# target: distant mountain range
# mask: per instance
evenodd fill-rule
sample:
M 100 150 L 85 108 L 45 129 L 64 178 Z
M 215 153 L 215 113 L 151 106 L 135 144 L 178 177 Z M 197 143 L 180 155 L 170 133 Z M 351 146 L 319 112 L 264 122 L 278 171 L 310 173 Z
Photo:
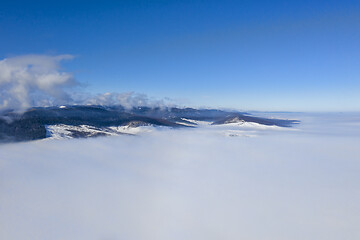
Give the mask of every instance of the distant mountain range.
M 142 126 L 159 126 L 175 128 L 197 127 L 197 121 L 205 121 L 215 125 L 242 122 L 251 122 L 269 126 L 290 127 L 299 121 L 256 117 L 243 112 L 217 110 L 217 109 L 172 108 L 163 108 L 135 107 L 131 109 L 127 109 L 121 106 L 77 106 L 44 107 L 42 108 L 32 108 L 21 114 L 12 111 L 8 111 L 0 114 L 0 142 L 28 141 L 47 138 L 55 134 L 61 136 L 75 138 L 100 136 L 126 134 L 132 134 L 131 131 L 126 131 L 126 129 L 135 128 Z

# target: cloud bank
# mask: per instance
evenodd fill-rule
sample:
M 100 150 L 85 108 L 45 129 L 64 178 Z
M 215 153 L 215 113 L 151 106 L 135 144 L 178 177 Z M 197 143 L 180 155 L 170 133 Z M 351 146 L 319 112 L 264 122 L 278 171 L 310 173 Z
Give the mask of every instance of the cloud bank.
M 79 140 L 43 141 L 0 146 L 0 239 L 74 239 L 79 240 L 152 239 L 156 240 L 211 239 L 289 240 L 318 239 L 336 240 L 341 239 L 360 239 L 359 224 L 360 218 L 360 187 L 359 136 L 344 134 L 342 129 L 353 120 L 336 124 L 334 135 L 311 128 L 316 125 L 309 122 L 304 131 L 276 131 L 253 138 L 237 137 L 225 137 L 205 129 L 159 131 L 138 137 L 125 136 Z

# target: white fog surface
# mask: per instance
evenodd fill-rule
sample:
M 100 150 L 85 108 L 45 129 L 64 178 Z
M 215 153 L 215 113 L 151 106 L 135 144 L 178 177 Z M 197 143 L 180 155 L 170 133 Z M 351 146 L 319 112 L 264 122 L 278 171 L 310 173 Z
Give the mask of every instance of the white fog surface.
M 291 118 L 299 119 L 303 122 L 294 129 L 260 128 L 256 126 L 213 126 L 203 123 L 202 127 L 180 130 L 167 129 L 144 131 L 138 136 L 125 135 L 84 139 L 64 139 L 0 145 L 0 239 L 12 240 L 23 239 L 130 240 L 206 239 L 287 240 L 355 240 L 360 238 L 360 114 L 279 114 Z

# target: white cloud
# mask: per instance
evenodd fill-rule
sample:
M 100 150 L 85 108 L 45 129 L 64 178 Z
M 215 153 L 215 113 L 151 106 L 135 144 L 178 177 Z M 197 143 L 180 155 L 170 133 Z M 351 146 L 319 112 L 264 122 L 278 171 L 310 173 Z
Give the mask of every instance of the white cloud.
M 144 94 L 132 92 L 118 93 L 100 93 L 95 95 L 80 91 L 76 92 L 72 91 L 74 86 L 80 85 L 74 78 L 72 73 L 61 70 L 60 65 L 61 61 L 74 59 L 72 55 L 60 55 L 56 56 L 40 55 L 26 55 L 16 57 L 6 58 L 0 61 L 0 110 L 9 109 L 14 109 L 18 111 L 23 111 L 30 107 L 39 106 L 48 106 L 68 104 L 116 105 L 121 105 L 127 108 L 138 106 L 160 107 L 167 106 L 176 106 L 170 99 L 157 99 L 151 98 Z
M 15 57 L 7 58 L 0 61 L 0 109 L 9 109 L 24 110 L 32 106 L 48 106 L 56 104 L 60 104 L 64 102 L 68 102 L 71 98 L 65 89 L 72 86 L 77 85 L 71 73 L 60 71 L 59 63 L 64 60 L 68 60 L 74 57 L 70 55 L 49 56 L 43 55 L 26 55 Z

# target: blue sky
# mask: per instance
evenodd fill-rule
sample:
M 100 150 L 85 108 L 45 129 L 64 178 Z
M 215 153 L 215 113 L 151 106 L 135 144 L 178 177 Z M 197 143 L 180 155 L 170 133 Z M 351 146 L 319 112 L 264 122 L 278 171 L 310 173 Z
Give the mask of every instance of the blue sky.
M 0 9 L 0 58 L 29 54 L 71 54 L 77 56 L 74 60 L 64 63 L 63 68 L 74 73 L 77 80 L 88 85 L 86 90 L 94 93 L 135 91 L 159 98 L 169 97 L 187 105 L 237 108 L 245 110 L 334 111 L 360 111 L 360 1 L 195 1 L 134 1 L 2 1 Z

